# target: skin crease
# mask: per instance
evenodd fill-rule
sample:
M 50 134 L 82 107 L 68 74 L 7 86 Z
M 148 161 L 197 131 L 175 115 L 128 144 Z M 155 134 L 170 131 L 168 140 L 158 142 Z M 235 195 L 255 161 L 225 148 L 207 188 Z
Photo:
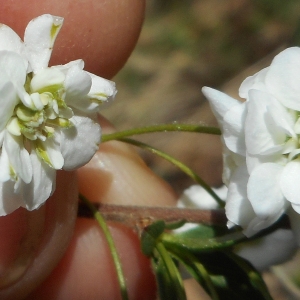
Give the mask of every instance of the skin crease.
M 0 231 L 5 225 L 6 239 L 2 237 L 0 248 L 4 258 L 7 253 L 22 253 L 18 246 L 24 231 L 23 226 L 27 219 L 37 219 L 43 223 L 42 234 L 35 242 L 33 260 L 23 276 L 7 287 L 0 288 L 0 299 L 53 299 L 57 300 L 74 299 L 120 299 L 117 281 L 107 245 L 100 229 L 94 220 L 78 218 L 74 226 L 77 199 L 76 172 L 60 173 L 57 182 L 57 193 L 38 210 L 30 212 L 20 209 L 7 218 L 0 219 Z M 134 47 L 139 34 L 144 16 L 145 0 L 77 0 L 46 0 L 42 1 L 32 0 L 1 0 L 0 22 L 12 27 L 22 38 L 25 27 L 31 19 L 46 12 L 64 17 L 65 21 L 57 39 L 50 64 L 63 64 L 75 59 L 82 58 L 85 62 L 85 70 L 110 79 L 123 66 Z M 80 192 L 93 201 L 118 204 L 163 205 L 174 205 L 176 197 L 171 189 L 148 169 L 131 147 L 117 142 L 110 142 L 101 146 L 99 151 L 89 164 L 78 171 L 78 183 Z M 119 224 L 109 224 L 124 268 L 130 299 L 156 299 L 156 291 L 154 277 L 151 271 L 148 259 L 140 253 L 138 239 L 132 230 Z M 100 120 L 105 131 L 112 131 L 105 120 Z M 15 240 L 10 238 L 9 232 L 14 233 Z M 65 249 L 72 234 L 73 236 L 67 249 Z M 24 213 L 27 217 L 20 218 Z M 58 262 L 64 253 L 63 258 Z

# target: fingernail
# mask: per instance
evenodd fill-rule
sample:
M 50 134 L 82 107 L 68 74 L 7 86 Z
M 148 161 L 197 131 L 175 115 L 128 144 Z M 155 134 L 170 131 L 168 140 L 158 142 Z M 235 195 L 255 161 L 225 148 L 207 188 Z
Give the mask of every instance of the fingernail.
M 45 208 L 44 206 L 39 209 L 34 211 L 28 211 L 24 208 L 20 208 L 6 216 L 0 217 L 0 289 L 10 285 L 19 279 L 25 272 L 33 260 L 35 251 L 39 244 L 44 227 L 45 219 Z

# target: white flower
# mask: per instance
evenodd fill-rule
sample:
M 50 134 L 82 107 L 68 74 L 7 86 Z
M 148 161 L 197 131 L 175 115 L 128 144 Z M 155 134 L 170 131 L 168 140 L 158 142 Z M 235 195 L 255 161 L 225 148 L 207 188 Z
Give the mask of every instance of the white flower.
M 220 207 L 213 197 L 209 194 L 199 185 L 193 185 L 184 190 L 177 203 L 177 207 L 182 208 L 196 208 L 206 210 L 216 209 Z M 227 194 L 227 187 L 223 185 L 220 189 L 211 188 L 221 199 L 225 199 Z M 191 223 L 187 223 L 174 231 L 176 232 L 183 232 L 196 227 L 198 225 Z
M 300 48 L 294 47 L 285 50 L 276 56 L 270 66 L 262 70 L 253 76 L 247 78 L 240 87 L 240 96 L 247 100 L 243 103 L 215 90 L 204 87 L 203 92 L 209 101 L 222 129 L 224 146 L 224 165 L 223 180 L 229 189 L 226 206 L 226 213 L 229 220 L 229 225 L 236 224 L 245 228 L 245 234 L 250 236 L 271 225 L 275 222 L 285 213 L 289 215 L 292 227 L 295 231 L 300 246 L 300 187 L 299 183 L 300 177 L 300 144 L 299 140 L 300 128 L 300 83 Z
M 297 243 L 294 235 L 292 231 L 288 229 L 279 229 L 263 237 L 256 240 L 240 244 L 233 249 L 235 253 L 249 261 L 256 269 L 261 271 L 266 269 L 271 266 L 282 263 L 290 259 L 295 253 L 297 249 Z M 183 208 L 212 209 L 218 209 L 218 204 L 213 197 L 209 194 L 199 185 L 193 185 L 184 191 L 179 200 L 177 206 Z M 213 188 L 213 191 L 222 199 L 226 199 L 228 191 L 227 187 L 223 185 L 219 188 Z M 178 232 L 182 232 L 196 227 L 197 225 L 189 223 L 175 230 Z
M 115 96 L 116 92 L 114 83 L 91 74 L 83 70 L 83 61 L 79 60 L 63 65 L 48 67 L 48 65 L 55 39 L 63 23 L 63 18 L 48 15 L 42 15 L 29 23 L 25 31 L 24 43 L 12 29 L 5 25 L 0 24 L 0 102 L 1 106 L 0 115 L 0 215 L 6 215 L 21 206 L 31 210 L 38 208 L 51 195 L 55 188 L 55 178 L 56 170 L 62 169 L 71 170 L 87 163 L 98 149 L 101 134 L 99 125 L 93 121 L 100 104 Z

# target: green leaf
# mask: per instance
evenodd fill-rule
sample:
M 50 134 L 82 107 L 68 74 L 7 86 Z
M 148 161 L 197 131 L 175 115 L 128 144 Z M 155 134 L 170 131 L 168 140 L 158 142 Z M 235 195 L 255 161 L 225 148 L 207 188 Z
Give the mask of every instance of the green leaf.
M 181 276 L 179 271 L 174 261 L 162 243 L 158 242 L 155 248 L 154 254 L 156 258 L 156 264 L 154 264 L 154 268 L 156 275 L 160 299 L 163 300 L 167 299 L 174 300 L 186 300 L 186 296 Z
M 152 253 L 157 243 L 157 240 L 161 235 L 164 231 L 166 227 L 166 225 L 164 221 L 159 220 L 144 228 L 144 229 L 141 235 L 141 248 L 143 253 L 147 256 L 151 256 Z
M 272 299 L 262 278 L 258 272 L 246 261 L 230 251 L 228 245 L 232 244 L 232 234 L 223 237 L 203 239 L 199 238 L 184 238 L 168 234 L 163 234 L 161 240 L 170 254 L 183 264 L 186 269 L 202 286 L 213 299 L 236 300 L 253 300 L 268 300 Z M 215 233 L 208 228 L 204 228 L 204 233 L 199 234 L 211 236 Z M 223 247 L 224 245 L 228 248 L 224 250 Z M 210 247 L 213 246 L 217 245 L 217 248 Z M 210 241 L 205 245 L 205 241 Z M 221 244 L 223 246 L 218 248 Z
M 264 298 L 262 299 L 266 299 L 271 300 L 272 298 L 263 279 L 261 275 L 249 262 L 237 255 L 231 252 L 227 251 L 223 253 L 228 256 L 229 260 L 230 259 L 246 273 L 253 288 L 259 291 L 260 293 Z
M 185 220 L 181 220 L 177 222 L 167 223 L 166 224 L 166 229 L 168 230 L 172 230 L 177 229 L 181 227 L 185 224 L 186 224 L 186 221 Z
M 213 226 L 201 224 L 196 224 L 198 225 L 189 230 L 175 234 L 177 238 L 201 239 L 205 239 L 212 238 L 219 236 L 226 233 L 228 231 L 227 227 L 223 226 Z
M 180 251 L 176 254 L 173 252 L 172 254 L 185 268 L 192 277 L 203 287 L 212 298 L 214 300 L 218 300 L 220 299 L 209 274 L 205 268 L 196 257 L 191 254 L 187 252 L 184 252 Z
M 163 300 L 168 299 L 173 300 L 171 299 L 175 299 L 176 295 L 176 294 L 171 282 L 171 279 L 168 273 L 165 265 L 160 257 L 153 257 L 151 260 L 153 270 L 155 274 L 156 278 L 157 286 L 158 290 L 159 298 Z
M 164 233 L 161 238 L 164 244 L 168 249 L 172 249 L 173 246 L 178 248 L 185 249 L 194 253 L 205 252 L 213 250 L 228 248 L 233 246 L 247 239 L 241 232 L 235 232 L 222 236 L 218 237 L 206 238 L 200 238 L 199 236 L 191 237 L 182 235 L 170 234 Z M 207 229 L 206 234 L 214 234 Z
M 209 274 L 214 286 L 222 300 L 241 300 L 239 299 L 248 300 L 268 300 L 272 299 L 259 274 L 251 265 L 241 258 L 229 251 L 215 251 L 207 253 L 200 253 L 194 256 L 203 264 Z

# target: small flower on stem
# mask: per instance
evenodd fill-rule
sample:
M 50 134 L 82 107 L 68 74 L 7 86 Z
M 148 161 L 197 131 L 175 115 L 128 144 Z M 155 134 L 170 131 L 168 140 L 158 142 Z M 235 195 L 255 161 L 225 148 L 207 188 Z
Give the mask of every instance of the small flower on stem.
M 45 202 L 54 191 L 56 169 L 72 170 L 86 164 L 97 151 L 101 136 L 100 126 L 95 122 L 97 111 L 102 103 L 114 98 L 116 91 L 114 83 L 89 73 L 83 70 L 84 64 L 82 60 L 73 61 L 67 64 L 49 67 L 48 65 L 55 39 L 63 23 L 63 18 L 47 15 L 42 15 L 29 23 L 25 31 L 24 43 L 12 29 L 5 25 L 0 25 L 0 93 L 1 97 L 0 124 L 0 216 L 8 214 L 21 206 L 29 210 L 36 209 Z
M 223 181 L 229 188 L 226 203 L 226 211 L 229 226 L 236 224 L 242 226 L 246 235 L 250 236 L 271 225 L 279 219 L 284 213 L 288 215 L 299 245 L 300 245 L 300 187 L 299 183 L 300 177 L 300 144 L 299 140 L 300 128 L 300 102 L 299 98 L 300 90 L 300 77 L 299 73 L 300 63 L 300 48 L 294 47 L 285 50 L 276 56 L 269 67 L 264 69 L 252 76 L 247 78 L 242 84 L 239 91 L 240 96 L 247 101 L 241 102 L 213 89 L 204 87 L 203 92 L 209 101 L 223 132 L 222 138 L 224 146 L 224 164 Z

